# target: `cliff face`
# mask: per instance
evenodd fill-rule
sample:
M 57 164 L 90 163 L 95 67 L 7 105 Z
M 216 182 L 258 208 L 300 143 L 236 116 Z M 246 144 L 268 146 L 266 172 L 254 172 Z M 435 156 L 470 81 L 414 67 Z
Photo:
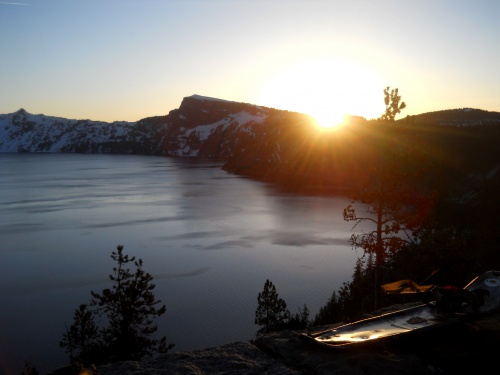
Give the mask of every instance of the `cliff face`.
M 142 119 L 141 124 L 153 126 L 156 131 L 157 141 L 157 154 L 168 156 L 182 156 L 195 157 L 219 161 L 226 161 L 234 155 L 236 150 L 249 141 L 253 141 L 261 131 L 267 118 L 280 111 L 248 104 L 221 100 L 194 95 L 183 100 L 179 108 L 170 112 L 166 117 Z

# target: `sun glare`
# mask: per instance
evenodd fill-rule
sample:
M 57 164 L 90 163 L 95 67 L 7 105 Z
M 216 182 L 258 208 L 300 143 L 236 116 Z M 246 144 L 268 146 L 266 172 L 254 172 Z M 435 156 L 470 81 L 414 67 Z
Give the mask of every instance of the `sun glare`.
M 356 63 L 346 60 L 331 58 L 317 58 L 302 60 L 278 72 L 263 85 L 258 102 L 265 106 L 304 113 L 312 116 L 320 127 L 327 128 L 333 128 L 343 123 L 346 115 L 352 115 L 361 116 L 369 119 L 377 117 L 383 112 L 383 90 L 385 86 L 377 76 L 366 68 Z

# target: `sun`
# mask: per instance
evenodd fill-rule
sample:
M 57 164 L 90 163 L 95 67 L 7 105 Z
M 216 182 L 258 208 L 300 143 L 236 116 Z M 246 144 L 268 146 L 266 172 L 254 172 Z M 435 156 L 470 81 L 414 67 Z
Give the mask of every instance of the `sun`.
M 378 117 L 383 111 L 383 93 L 384 85 L 381 79 L 366 67 L 352 61 L 330 57 L 328 58 L 309 58 L 298 61 L 277 72 L 262 86 L 259 96 L 258 102 L 265 106 L 304 113 L 312 116 L 320 127 L 327 128 L 333 128 L 343 123 L 346 115 L 362 116 L 368 119 Z

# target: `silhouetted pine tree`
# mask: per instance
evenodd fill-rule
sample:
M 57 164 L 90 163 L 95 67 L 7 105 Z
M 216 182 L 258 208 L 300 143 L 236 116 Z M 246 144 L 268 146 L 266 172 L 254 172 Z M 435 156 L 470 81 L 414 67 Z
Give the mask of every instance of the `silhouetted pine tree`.
M 113 269 L 113 274 L 108 275 L 113 283 L 112 287 L 103 289 L 101 293 L 91 291 L 92 299 L 90 305 L 91 311 L 87 309 L 87 305 L 80 305 L 79 309 L 75 311 L 74 321 L 65 334 L 60 344 L 70 356 L 72 362 L 79 361 L 85 364 L 121 361 L 122 360 L 137 360 L 155 353 L 166 353 L 174 344 L 167 345 L 165 336 L 159 340 L 151 337 L 157 330 L 157 325 L 153 323 L 153 319 L 164 314 L 166 310 L 165 305 L 159 306 L 161 301 L 156 299 L 153 292 L 155 286 L 152 282 L 153 277 L 142 269 L 142 259 L 137 260 L 123 253 L 123 246 L 119 245 L 110 257 L 118 264 Z M 97 316 L 104 319 L 105 325 L 99 329 L 93 319 Z M 133 263 L 135 271 L 131 271 L 128 267 L 129 263 Z
M 310 324 L 309 319 L 310 313 L 309 309 L 306 304 L 304 304 L 302 309 L 299 309 L 299 312 L 292 316 L 291 315 L 288 322 L 284 328 L 286 329 L 293 330 L 297 330 L 307 328 Z
M 86 304 L 82 304 L 74 311 L 73 323 L 70 327 L 66 327 L 66 332 L 60 342 L 60 346 L 64 348 L 69 357 L 71 362 L 80 362 L 85 363 L 88 361 L 95 361 L 101 346 L 98 326 L 96 324 L 94 320 L 93 312 L 89 310 Z
M 255 324 L 262 326 L 262 327 L 257 333 L 257 335 L 263 335 L 269 332 L 280 330 L 288 323 L 290 314 L 287 308 L 286 302 L 280 298 L 273 283 L 267 278 L 262 292 L 258 294 L 258 306 L 255 315 Z

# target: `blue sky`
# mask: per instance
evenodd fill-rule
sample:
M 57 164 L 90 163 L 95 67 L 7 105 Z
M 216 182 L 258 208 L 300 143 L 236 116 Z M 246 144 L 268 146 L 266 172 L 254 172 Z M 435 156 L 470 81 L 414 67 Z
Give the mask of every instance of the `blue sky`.
M 383 90 L 385 86 L 397 87 L 408 106 L 401 116 L 465 106 L 500 112 L 500 1 L 492 0 L 349 1 L 321 0 L 21 0 L 0 3 L 0 113 L 11 113 L 22 107 L 29 112 L 71 118 L 111 121 L 120 120 L 135 121 L 148 116 L 162 115 L 179 106 L 183 97 L 195 94 L 304 112 L 327 121 L 335 121 L 344 113 L 373 118 L 383 113 Z

